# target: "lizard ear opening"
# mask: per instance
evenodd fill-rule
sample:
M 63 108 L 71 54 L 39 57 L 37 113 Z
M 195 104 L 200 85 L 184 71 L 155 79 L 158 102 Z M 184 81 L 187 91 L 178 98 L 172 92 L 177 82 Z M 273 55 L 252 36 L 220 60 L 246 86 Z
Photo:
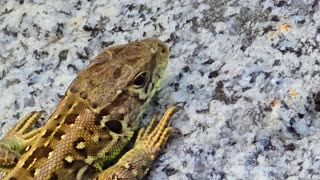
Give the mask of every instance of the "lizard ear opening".
M 119 121 L 115 120 L 110 120 L 112 121 L 108 121 L 104 124 L 109 128 L 109 130 L 117 134 L 121 134 L 122 132 L 122 125 Z

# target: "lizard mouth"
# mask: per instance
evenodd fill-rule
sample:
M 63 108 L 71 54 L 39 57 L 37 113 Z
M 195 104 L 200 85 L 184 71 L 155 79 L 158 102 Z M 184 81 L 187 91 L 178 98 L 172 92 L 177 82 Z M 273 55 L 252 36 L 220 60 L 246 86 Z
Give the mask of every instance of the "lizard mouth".
M 144 40 L 147 46 L 149 46 L 152 50 L 154 54 L 152 58 L 152 62 L 150 63 L 151 67 L 152 65 L 155 66 L 150 68 L 153 69 L 153 77 L 159 79 L 154 81 L 159 81 L 162 79 L 163 75 L 168 63 L 169 51 L 169 49 L 167 45 L 163 42 L 157 39 L 151 38 L 149 38 Z M 158 84 L 160 83 L 155 83 Z

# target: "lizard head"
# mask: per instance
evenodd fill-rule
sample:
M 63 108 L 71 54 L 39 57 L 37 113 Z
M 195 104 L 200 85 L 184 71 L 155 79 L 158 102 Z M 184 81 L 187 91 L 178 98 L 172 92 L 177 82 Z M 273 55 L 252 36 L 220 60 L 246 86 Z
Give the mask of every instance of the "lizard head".
M 112 114 L 117 114 L 120 119 L 125 119 L 128 125 L 135 122 L 140 115 L 146 105 L 154 94 L 163 76 L 168 61 L 169 49 L 162 41 L 150 38 L 144 40 L 131 43 L 124 45 L 120 45 L 107 48 L 97 55 L 87 68 L 83 70 L 70 86 L 68 93 L 78 94 L 82 98 L 86 100 L 91 108 L 98 114 L 104 116 L 108 116 Z
M 145 39 L 145 40 L 138 42 L 137 45 L 127 49 L 128 51 L 124 54 L 128 54 L 131 58 L 122 58 L 125 60 L 124 64 L 131 66 L 132 74 L 133 75 L 127 83 L 127 91 L 130 95 L 138 97 L 141 101 L 148 101 L 154 94 L 156 90 L 159 85 L 164 73 L 165 69 L 167 65 L 169 52 L 168 48 L 162 41 L 155 39 Z

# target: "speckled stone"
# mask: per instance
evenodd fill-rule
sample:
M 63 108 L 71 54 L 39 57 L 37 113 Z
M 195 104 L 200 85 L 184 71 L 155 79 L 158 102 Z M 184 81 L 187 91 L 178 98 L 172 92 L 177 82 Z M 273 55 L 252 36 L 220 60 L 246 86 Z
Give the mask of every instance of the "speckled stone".
M 320 34 L 320 13 L 318 0 L 192 0 L 177 1 L 171 0 L 135 1 L 112 0 L 106 1 L 91 0 L 63 1 L 28 0 L 10 1 L 1 0 L 0 5 L 0 78 L 1 97 L 0 118 L 1 136 L 24 115 L 33 110 L 44 110 L 50 113 L 64 93 L 69 84 L 99 51 L 105 47 L 151 37 L 156 37 L 166 42 L 170 47 L 171 54 L 166 76 L 158 93 L 148 109 L 150 113 L 157 109 L 163 111 L 166 106 L 180 102 L 185 108 L 174 117 L 172 125 L 181 130 L 181 135 L 175 135 L 170 141 L 146 179 L 192 180 L 231 179 L 320 179 L 320 54 L 319 50 Z M 142 122 L 147 123 L 149 115 Z

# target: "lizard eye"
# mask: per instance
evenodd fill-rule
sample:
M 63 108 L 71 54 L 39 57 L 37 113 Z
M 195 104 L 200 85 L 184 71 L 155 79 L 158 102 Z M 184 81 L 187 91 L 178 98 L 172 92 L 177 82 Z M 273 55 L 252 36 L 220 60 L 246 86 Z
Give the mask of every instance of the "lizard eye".
M 141 72 L 143 73 L 139 73 L 134 79 L 133 84 L 134 88 L 140 88 L 144 87 L 145 83 L 146 85 L 147 79 L 147 72 Z

